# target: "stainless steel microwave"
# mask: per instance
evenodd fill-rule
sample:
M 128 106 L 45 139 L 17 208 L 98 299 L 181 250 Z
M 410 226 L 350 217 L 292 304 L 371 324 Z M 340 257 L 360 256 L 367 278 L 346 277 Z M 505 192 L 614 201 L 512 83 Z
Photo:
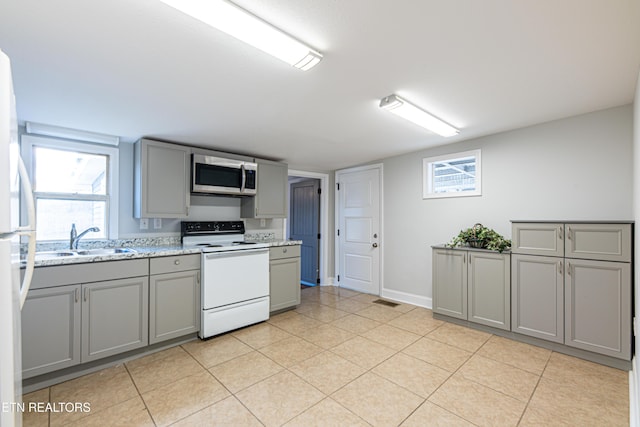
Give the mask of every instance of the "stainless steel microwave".
M 257 188 L 257 164 L 250 162 L 196 154 L 192 154 L 192 181 L 191 192 L 197 193 L 249 196 L 255 195 Z

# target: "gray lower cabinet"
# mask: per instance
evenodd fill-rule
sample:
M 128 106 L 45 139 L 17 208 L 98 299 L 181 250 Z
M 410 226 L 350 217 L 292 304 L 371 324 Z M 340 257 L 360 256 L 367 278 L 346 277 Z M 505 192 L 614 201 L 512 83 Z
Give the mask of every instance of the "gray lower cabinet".
M 633 224 L 624 222 L 600 223 L 576 222 L 536 223 L 514 221 L 512 225 L 514 240 L 512 260 L 512 290 L 513 331 L 619 359 L 631 360 L 632 288 L 631 258 L 633 243 Z M 552 250 L 554 245 L 559 249 L 558 256 L 539 256 Z
M 147 276 L 93 283 L 82 286 L 82 349 L 81 358 L 82 362 L 91 361 L 138 348 L 148 345 L 148 292 L 149 280 Z
M 288 164 L 259 159 L 255 159 L 258 166 L 257 173 L 257 194 L 252 197 L 243 197 L 241 201 L 241 218 L 284 218 L 288 215 L 287 207 Z
M 145 259 L 128 260 L 41 267 L 35 269 L 31 288 L 21 313 L 22 331 L 22 356 L 23 378 L 33 377 L 148 345 L 148 283 L 149 261 Z
M 469 257 L 468 276 L 468 320 L 473 322 L 506 330 L 510 330 L 511 315 L 510 286 L 510 258 L 508 254 L 504 254 L 492 252 L 471 252 L 467 253 Z
M 565 341 L 566 345 L 615 357 L 631 358 L 631 269 L 629 263 L 567 259 L 565 269 Z
M 511 317 L 510 284 L 510 259 L 508 254 L 479 250 L 451 249 L 433 248 L 433 312 L 440 314 L 502 329 L 509 330 Z
M 465 320 L 467 319 L 467 252 L 451 250 L 435 249 L 432 257 L 433 267 L 432 271 L 433 275 L 433 312 Z
M 564 261 L 560 258 L 553 257 L 512 254 L 512 330 L 519 333 L 559 343 L 564 343 L 564 292 L 563 277 Z
M 297 306 L 300 302 L 300 270 L 301 266 L 299 245 L 294 245 L 290 246 L 280 246 L 270 248 L 269 276 L 270 282 L 270 312 L 278 311 Z
M 23 378 L 28 378 L 56 370 L 69 367 L 80 363 L 81 305 L 79 301 L 81 285 L 71 285 L 30 291 L 22 310 L 22 360 Z
M 149 329 L 149 343 L 153 344 L 199 331 L 200 327 L 201 304 L 200 281 L 200 254 L 155 258 L 150 260 Z

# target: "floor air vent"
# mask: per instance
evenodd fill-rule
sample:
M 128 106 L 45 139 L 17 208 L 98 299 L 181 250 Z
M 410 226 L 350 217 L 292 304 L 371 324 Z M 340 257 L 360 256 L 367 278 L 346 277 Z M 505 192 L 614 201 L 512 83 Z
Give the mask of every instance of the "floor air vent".
M 395 307 L 399 305 L 400 304 L 384 300 L 378 299 L 376 300 L 374 300 L 373 303 L 379 304 L 390 307 Z

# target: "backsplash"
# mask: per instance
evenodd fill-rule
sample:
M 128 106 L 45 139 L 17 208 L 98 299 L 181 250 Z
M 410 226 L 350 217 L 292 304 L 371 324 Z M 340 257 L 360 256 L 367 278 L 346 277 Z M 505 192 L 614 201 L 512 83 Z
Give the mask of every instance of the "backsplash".
M 264 232 L 247 231 L 245 234 L 245 240 L 255 242 L 266 242 L 275 240 L 276 236 L 274 232 Z

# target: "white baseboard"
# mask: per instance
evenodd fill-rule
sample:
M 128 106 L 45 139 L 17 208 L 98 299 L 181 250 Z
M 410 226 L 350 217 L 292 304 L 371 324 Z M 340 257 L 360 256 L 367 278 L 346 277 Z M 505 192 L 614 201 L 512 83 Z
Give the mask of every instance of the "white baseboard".
M 325 282 L 320 284 L 320 286 L 336 286 L 336 284 L 335 277 L 327 277 Z
M 630 427 L 640 427 L 640 379 L 638 378 L 640 375 L 640 366 L 638 366 L 638 359 L 636 356 L 633 361 L 633 368 L 629 375 L 629 386 L 630 420 Z
M 422 296 L 404 292 L 387 289 L 382 289 L 381 294 L 382 297 L 385 298 L 400 302 L 414 305 L 430 309 L 432 308 L 432 299 L 427 297 Z

